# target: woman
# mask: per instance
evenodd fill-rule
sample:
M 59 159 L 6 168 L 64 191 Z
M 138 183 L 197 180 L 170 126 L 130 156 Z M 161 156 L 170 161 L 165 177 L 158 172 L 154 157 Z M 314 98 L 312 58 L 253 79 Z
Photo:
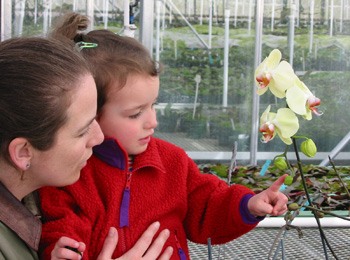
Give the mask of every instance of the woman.
M 41 232 L 41 223 L 38 217 L 39 212 L 35 204 L 35 191 L 42 186 L 63 186 L 71 184 L 79 179 L 80 171 L 85 165 L 92 152 L 92 147 L 102 142 L 103 135 L 95 119 L 97 106 L 97 96 L 95 83 L 88 67 L 81 56 L 71 48 L 57 41 L 39 38 L 21 38 L 8 40 L 0 43 L 0 205 L 0 259 L 38 259 L 37 253 Z M 128 259 L 132 256 L 144 255 L 144 259 L 154 259 L 158 257 L 168 235 L 168 230 L 162 231 L 150 247 L 152 239 L 159 228 L 159 223 L 153 223 L 144 233 L 135 246 L 119 259 Z M 52 252 L 52 259 L 81 259 L 81 254 L 65 247 L 69 247 L 80 252 L 84 251 L 85 243 L 61 236 Z M 105 241 L 98 260 L 110 259 L 118 240 L 116 229 L 112 227 Z M 159 259 L 170 259 L 172 248 L 167 248 Z

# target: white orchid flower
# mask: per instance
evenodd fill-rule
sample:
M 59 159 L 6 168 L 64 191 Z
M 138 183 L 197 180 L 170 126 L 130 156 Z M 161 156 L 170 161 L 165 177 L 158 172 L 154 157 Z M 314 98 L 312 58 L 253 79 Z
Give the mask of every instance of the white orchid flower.
M 277 111 L 277 113 L 270 112 L 270 104 L 262 115 L 260 119 L 260 131 L 263 135 L 262 140 L 265 144 L 266 143 L 274 138 L 277 134 L 283 142 L 289 145 L 293 143 L 291 137 L 297 132 L 299 128 L 299 124 L 298 119 L 294 112 L 288 108 L 282 108 Z
M 258 88 L 257 94 L 260 95 L 264 94 L 268 89 L 278 98 L 283 98 L 286 96 L 285 91 L 294 85 L 294 80 L 296 76 L 294 73 L 293 69 L 289 63 L 285 61 L 280 62 L 282 56 L 280 51 L 278 49 L 274 49 L 269 55 L 257 68 L 255 72 L 255 81 Z
M 286 93 L 286 101 L 290 109 L 297 114 L 301 115 L 304 119 L 311 120 L 312 118 L 312 112 L 317 115 L 321 115 L 317 110 L 316 106 L 321 105 L 321 100 L 313 95 L 312 93 L 304 83 L 297 78 L 296 77 L 294 86 L 288 89 Z

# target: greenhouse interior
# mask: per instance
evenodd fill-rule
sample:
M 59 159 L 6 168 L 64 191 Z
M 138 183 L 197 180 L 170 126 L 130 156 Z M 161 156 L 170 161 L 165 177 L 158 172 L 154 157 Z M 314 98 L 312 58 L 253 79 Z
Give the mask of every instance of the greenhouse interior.
M 342 175 L 349 184 L 350 143 L 350 0 L 133 0 L 11 0 L 1 0 L 1 41 L 15 37 L 47 36 L 60 18 L 69 11 L 85 14 L 92 20 L 89 30 L 107 29 L 121 35 L 136 38 L 149 50 L 154 60 L 162 64 L 159 95 L 155 106 L 158 124 L 154 136 L 179 146 L 200 166 L 202 171 L 215 173 L 224 179 L 228 177 L 227 171 L 240 167 L 251 174 L 262 174 L 280 157 L 288 158 L 294 165 L 301 161 L 304 165 L 325 166 L 327 171 L 333 166 L 348 170 Z M 288 91 L 279 96 L 274 93 L 272 87 L 262 94 L 258 71 L 259 65 L 268 59 L 274 50 L 279 50 L 282 61 L 290 67 L 303 86 L 307 86 L 307 95 L 319 102 L 313 107 L 306 108 L 307 112 L 294 115 L 299 127 L 287 137 L 283 136 L 282 126 L 276 123 L 273 135 L 269 136 L 269 130 L 264 129 L 264 116 L 278 118 L 279 112 L 292 106 Z M 267 259 L 266 254 L 262 255 L 261 250 L 266 250 L 266 242 L 270 246 L 280 248 L 274 241 L 276 234 L 285 235 L 286 230 L 266 229 L 262 226 L 259 230 L 251 232 L 228 245 L 215 247 L 190 245 L 193 259 Z M 296 230 L 289 231 L 289 244 L 282 245 L 283 254 L 277 252 L 274 259 L 350 259 L 349 229 L 330 229 L 326 231 L 337 254 L 337 258 L 328 250 L 323 250 L 317 231 L 313 235 L 310 226 L 304 235 L 310 243 L 298 242 Z M 312 140 L 316 150 L 304 153 L 301 143 Z M 349 199 L 338 203 L 346 206 L 337 208 L 348 212 L 345 216 L 349 216 Z M 245 179 L 245 184 L 255 184 L 251 177 Z M 219 173 L 221 165 L 226 165 L 222 177 Z M 312 175 L 313 171 L 307 168 L 306 172 Z
M 237 143 L 237 162 L 242 165 L 253 164 L 263 164 L 285 150 L 285 145 L 277 138 L 267 143 L 262 142 L 259 130 L 259 119 L 264 110 L 271 104 L 271 112 L 286 105 L 284 99 L 277 98 L 270 93 L 260 96 L 256 94 L 257 90 L 254 77 L 254 71 L 258 65 L 274 49 L 280 49 L 283 59 L 289 62 L 298 76 L 322 102 L 318 109 L 320 116 L 314 115 L 312 120 L 299 120 L 300 127 L 297 134 L 312 139 L 317 147 L 317 154 L 312 158 L 301 155 L 310 164 L 329 165 L 328 158 L 330 154 L 338 165 L 349 165 L 350 151 L 349 104 L 350 56 L 350 30 L 350 0 L 267 0 L 263 1 L 215 0 L 192 0 L 136 1 L 127 6 L 128 15 L 124 16 L 125 2 L 116 0 L 54 1 L 50 0 L 34 1 L 23 0 L 19 1 L 3 0 L 1 10 L 1 40 L 13 37 L 35 35 L 47 35 L 59 17 L 68 12 L 83 13 L 94 19 L 90 29 L 107 29 L 120 34 L 127 34 L 140 40 L 163 66 L 163 71 L 160 77 L 160 89 L 157 107 L 158 125 L 155 136 L 176 144 L 185 150 L 193 160 L 200 162 L 212 161 L 227 162 L 231 160 L 234 144 Z M 290 160 L 296 159 L 292 148 L 288 152 Z

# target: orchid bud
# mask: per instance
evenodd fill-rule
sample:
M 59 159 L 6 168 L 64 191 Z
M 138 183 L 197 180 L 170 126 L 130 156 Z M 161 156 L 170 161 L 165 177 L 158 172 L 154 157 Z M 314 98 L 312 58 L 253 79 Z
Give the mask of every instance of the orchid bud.
M 317 211 L 316 213 L 315 213 L 318 218 L 323 218 L 324 217 L 324 213 L 322 212 Z
M 315 156 L 317 152 L 317 148 L 315 144 L 312 139 L 307 139 L 301 143 L 301 150 L 305 155 L 309 157 L 313 157 Z
M 299 205 L 296 203 L 292 203 L 288 205 L 288 210 L 293 211 L 298 210 L 299 209 Z
M 291 185 L 293 181 L 293 177 L 291 176 L 286 176 L 285 181 L 284 179 L 284 184 L 287 185 Z
M 280 170 L 285 170 L 287 169 L 287 165 L 286 161 L 282 158 L 276 158 L 278 159 L 274 160 L 274 165 Z

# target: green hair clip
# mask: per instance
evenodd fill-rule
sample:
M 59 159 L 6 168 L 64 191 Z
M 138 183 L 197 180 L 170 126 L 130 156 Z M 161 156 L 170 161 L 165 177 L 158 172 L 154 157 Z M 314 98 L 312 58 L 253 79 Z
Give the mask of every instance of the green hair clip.
M 77 42 L 75 46 L 76 49 L 80 52 L 82 49 L 87 48 L 93 48 L 98 46 L 98 44 L 96 43 L 90 43 L 82 41 L 78 42 Z

